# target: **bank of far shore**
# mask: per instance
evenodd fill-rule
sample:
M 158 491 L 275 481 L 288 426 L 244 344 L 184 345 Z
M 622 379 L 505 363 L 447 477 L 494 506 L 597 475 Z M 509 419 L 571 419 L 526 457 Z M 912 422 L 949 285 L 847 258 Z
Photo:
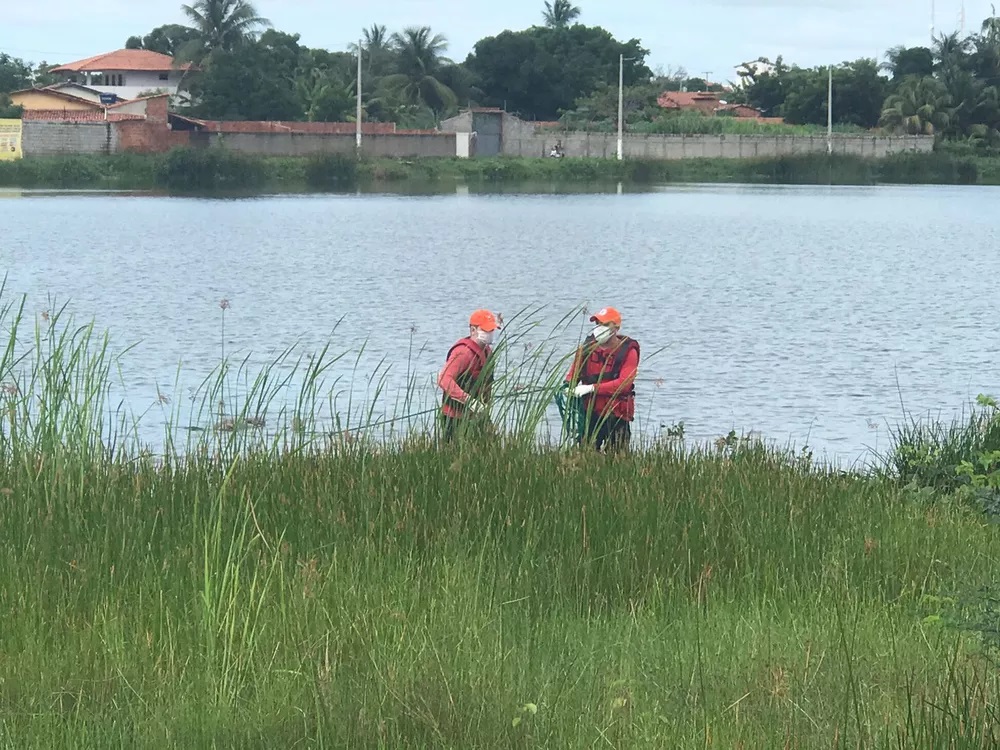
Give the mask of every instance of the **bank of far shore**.
M 75 155 L 52 157 L 29 157 L 16 161 L 0 162 L 0 187 L 129 189 L 265 191 L 291 191 L 353 189 L 367 185 L 447 185 L 457 183 L 476 185 L 536 185 L 597 186 L 610 184 L 645 185 L 675 183 L 815 184 L 852 185 L 898 184 L 1000 185 L 1000 157 L 956 154 L 951 152 L 901 153 L 877 160 L 851 156 L 816 154 L 756 159 L 690 159 L 673 161 L 593 159 L 539 159 L 506 157 L 474 159 L 421 158 L 417 159 L 361 158 L 336 155 L 305 157 L 272 157 L 252 156 L 221 150 L 179 149 L 166 154 Z

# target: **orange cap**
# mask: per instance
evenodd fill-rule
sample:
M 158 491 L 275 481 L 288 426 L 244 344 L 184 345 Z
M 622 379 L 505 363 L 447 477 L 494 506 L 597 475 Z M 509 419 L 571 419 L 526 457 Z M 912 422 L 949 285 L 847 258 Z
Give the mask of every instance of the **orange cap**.
M 621 314 L 614 307 L 606 307 L 597 311 L 590 319 L 591 321 L 607 325 L 612 324 L 620 327 L 622 322 Z
M 496 316 L 488 310 L 481 309 L 473 312 L 470 317 L 469 324 L 477 327 L 486 332 L 491 332 L 499 328 Z

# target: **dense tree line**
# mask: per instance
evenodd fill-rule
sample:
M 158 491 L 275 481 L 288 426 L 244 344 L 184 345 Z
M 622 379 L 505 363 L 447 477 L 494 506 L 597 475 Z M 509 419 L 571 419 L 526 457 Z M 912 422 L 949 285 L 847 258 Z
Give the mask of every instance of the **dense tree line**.
M 391 30 L 377 23 L 364 30 L 359 47 L 337 52 L 304 46 L 297 35 L 275 30 L 249 0 L 196 0 L 182 7 L 189 23 L 164 25 L 126 41 L 127 48 L 155 50 L 194 64 L 185 84 L 192 97 L 185 107 L 192 115 L 212 118 L 333 121 L 354 119 L 357 60 L 361 54 L 363 115 L 367 120 L 396 122 L 405 127 L 430 127 L 467 105 L 498 106 L 530 119 L 561 120 L 569 127 L 608 127 L 616 124 L 619 56 L 625 56 L 625 121 L 653 125 L 675 115 L 656 105 L 662 91 L 721 89 L 718 85 L 676 71 L 655 75 L 645 63 L 649 53 L 638 39 L 618 40 L 604 28 L 583 24 L 581 10 L 568 0 L 547 0 L 541 10 L 541 24 L 519 31 L 506 31 L 480 40 L 464 61 L 449 60 L 447 39 L 426 26 Z M 881 128 L 891 132 L 932 134 L 1000 147 L 1000 17 L 990 17 L 974 35 L 941 34 L 930 47 L 892 48 L 883 61 L 862 58 L 833 67 L 834 120 L 838 127 Z M 727 101 L 745 103 L 793 125 L 826 124 L 828 68 L 790 66 L 780 57 L 772 63 L 764 58 L 740 70 Z M 51 81 L 46 64 L 37 65 L 0 53 L 0 114 L 4 113 L 3 93 Z

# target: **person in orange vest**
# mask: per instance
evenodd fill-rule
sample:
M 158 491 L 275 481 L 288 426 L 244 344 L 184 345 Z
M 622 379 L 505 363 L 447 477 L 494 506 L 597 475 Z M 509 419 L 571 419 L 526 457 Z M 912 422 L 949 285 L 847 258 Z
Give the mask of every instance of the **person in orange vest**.
M 621 334 L 622 315 L 611 306 L 600 310 L 589 319 L 596 325 L 577 352 L 566 379 L 573 395 L 583 400 L 585 414 L 582 441 L 595 444 L 596 449 L 626 450 L 629 446 L 631 437 L 631 425 L 635 412 L 635 390 L 634 385 L 640 358 L 640 347 L 637 341 Z
M 492 346 L 500 323 L 497 316 L 485 309 L 473 311 L 469 320 L 469 335 L 459 340 L 449 351 L 444 365 L 438 376 L 438 385 L 443 393 L 441 413 L 443 436 L 447 443 L 454 439 L 457 430 L 473 417 L 481 417 L 488 421 L 493 379 Z

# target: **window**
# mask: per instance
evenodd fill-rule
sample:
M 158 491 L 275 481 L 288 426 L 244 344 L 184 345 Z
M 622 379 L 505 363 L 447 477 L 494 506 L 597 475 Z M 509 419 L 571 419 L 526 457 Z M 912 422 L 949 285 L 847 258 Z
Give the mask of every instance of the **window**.
M 160 73 L 159 76 L 159 80 L 162 81 L 168 81 L 169 79 L 169 74 L 167 73 Z
M 117 79 L 117 85 L 119 86 L 123 86 L 124 84 L 124 79 L 123 74 L 118 74 Z

